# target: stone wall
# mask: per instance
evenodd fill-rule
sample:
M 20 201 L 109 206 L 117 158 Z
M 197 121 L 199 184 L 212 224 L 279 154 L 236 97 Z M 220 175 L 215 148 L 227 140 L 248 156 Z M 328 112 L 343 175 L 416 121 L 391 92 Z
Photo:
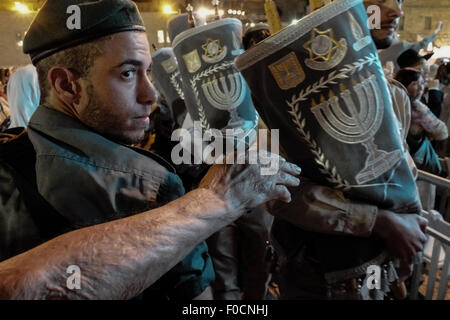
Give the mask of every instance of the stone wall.
M 18 66 L 30 63 L 30 58 L 22 53 L 22 47 L 18 46 L 18 41 L 22 40 L 23 36 L 34 16 L 33 14 L 24 15 L 9 11 L 0 11 L 0 67 L 11 66 Z
M 444 25 L 443 29 L 434 43 L 440 46 L 446 45 L 450 47 L 450 0 L 406 0 L 403 7 L 404 13 L 404 17 L 403 30 L 400 30 L 399 33 L 402 39 L 412 42 L 414 42 L 432 33 L 439 21 L 443 21 Z M 427 19 L 429 19 L 431 28 L 427 29 Z
M 24 32 L 26 31 L 34 16 L 34 14 L 29 14 L 25 15 L 16 13 L 11 11 L 0 11 L 0 67 L 21 66 L 30 63 L 30 60 L 28 56 L 22 53 L 22 48 L 18 44 L 19 41 L 23 39 Z M 150 12 L 143 12 L 142 16 L 148 31 L 147 33 L 150 44 L 154 43 L 158 49 L 164 46 L 169 46 L 168 42 L 158 43 L 158 38 L 157 34 L 158 30 L 162 30 L 164 34 L 164 40 L 167 41 L 167 21 L 170 17 L 160 13 Z
M 438 21 L 444 21 L 444 28 L 435 43 L 440 46 L 446 45 L 450 47 L 450 0 L 406 0 L 404 3 L 404 11 L 405 15 L 404 19 L 403 28 L 399 33 L 402 39 L 413 42 L 418 40 L 430 34 L 434 29 Z M 5 66 L 19 66 L 29 63 L 29 58 L 22 53 L 22 49 L 17 43 L 22 39 L 24 33 L 34 16 L 34 14 L 29 14 L 25 15 L 10 11 L 4 11 L 0 10 L 0 67 Z M 171 17 L 155 12 L 141 12 L 148 31 L 148 36 L 150 44 L 154 43 L 158 48 L 169 45 L 169 43 L 158 43 L 158 38 L 157 34 L 158 30 L 163 30 L 165 41 L 167 37 L 167 20 Z M 306 1 L 303 0 L 294 2 L 290 0 L 279 0 L 277 1 L 285 14 L 284 20 L 289 22 L 291 18 L 299 18 L 302 14 Z M 426 29 L 426 20 L 428 19 L 431 25 L 431 29 Z M 249 3 L 253 3 L 257 4 L 258 0 L 249 0 Z M 40 0 L 35 0 L 37 5 Z M 139 3 L 139 7 L 145 4 Z M 292 14 L 287 17 L 286 13 Z

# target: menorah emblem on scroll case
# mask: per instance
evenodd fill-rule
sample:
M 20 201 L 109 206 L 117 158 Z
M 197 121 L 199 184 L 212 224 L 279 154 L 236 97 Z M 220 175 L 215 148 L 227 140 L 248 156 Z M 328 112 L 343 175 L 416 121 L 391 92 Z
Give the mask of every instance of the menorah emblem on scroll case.
M 364 184 L 375 179 L 388 171 L 396 165 L 402 158 L 402 154 L 401 150 L 395 150 L 391 152 L 380 150 L 374 141 L 374 137 L 382 124 L 384 112 L 384 103 L 382 97 L 380 88 L 375 75 L 370 75 L 366 78 L 360 77 L 361 82 L 354 86 L 354 90 L 358 98 L 359 106 L 358 110 L 351 96 L 351 92 L 345 88 L 341 89 L 340 97 L 345 103 L 349 115 L 341 108 L 339 98 L 331 92 L 329 100 L 312 107 L 311 110 L 321 126 L 330 136 L 341 142 L 348 144 L 362 144 L 365 148 L 368 154 L 364 167 L 355 177 L 357 184 Z
M 245 98 L 247 92 L 247 88 L 241 74 L 236 72 L 231 72 L 226 76 L 221 73 L 218 80 L 214 74 L 211 80 L 203 81 L 202 86 L 201 86 L 205 97 L 212 106 L 220 110 L 225 110 L 230 112 L 230 120 L 229 125 L 237 126 L 241 122 L 243 121 L 239 116 L 236 109 L 241 105 Z

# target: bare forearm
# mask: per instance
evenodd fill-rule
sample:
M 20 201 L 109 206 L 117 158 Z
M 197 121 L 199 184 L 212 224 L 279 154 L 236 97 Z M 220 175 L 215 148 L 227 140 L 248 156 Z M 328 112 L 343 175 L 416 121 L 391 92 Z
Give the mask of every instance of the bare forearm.
M 237 215 L 229 211 L 225 203 L 211 192 L 204 189 L 197 189 L 163 207 L 131 217 L 75 231 L 58 237 L 21 255 L 0 263 L 0 299 L 47 299 L 51 298 L 70 299 L 127 299 L 135 296 L 153 283 L 182 259 L 200 242 L 216 231 L 234 220 Z M 67 288 L 66 283 L 69 276 L 66 272 L 69 265 L 78 265 L 81 271 L 81 290 L 71 290 Z

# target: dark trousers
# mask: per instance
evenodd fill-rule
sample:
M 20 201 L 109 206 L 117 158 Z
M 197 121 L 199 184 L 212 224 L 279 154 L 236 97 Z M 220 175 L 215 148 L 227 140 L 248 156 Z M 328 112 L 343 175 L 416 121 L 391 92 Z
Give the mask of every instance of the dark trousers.
M 213 235 L 207 241 L 210 255 L 212 259 L 215 271 L 216 277 L 212 287 L 215 300 L 260 300 L 264 299 L 268 282 L 270 279 L 270 268 L 271 264 L 270 253 L 270 229 L 274 218 L 262 208 L 264 207 L 258 207 L 251 212 L 245 215 Z

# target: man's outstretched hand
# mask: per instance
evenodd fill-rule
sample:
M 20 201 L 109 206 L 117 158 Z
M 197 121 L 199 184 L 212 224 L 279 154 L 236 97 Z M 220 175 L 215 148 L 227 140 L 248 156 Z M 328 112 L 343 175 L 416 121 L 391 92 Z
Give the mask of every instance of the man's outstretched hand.
M 287 202 L 291 202 L 291 195 L 286 187 L 294 187 L 299 185 L 301 181 L 297 177 L 301 172 L 301 168 L 292 163 L 288 162 L 283 158 L 277 155 L 272 154 L 273 157 L 278 157 L 279 161 L 279 169 L 274 175 L 261 175 L 261 166 L 257 164 L 234 165 L 218 164 L 212 166 L 200 183 L 199 187 L 213 190 L 217 194 L 225 200 L 229 207 L 237 212 L 246 211 L 256 207 L 268 201 L 275 200 L 281 200 Z

